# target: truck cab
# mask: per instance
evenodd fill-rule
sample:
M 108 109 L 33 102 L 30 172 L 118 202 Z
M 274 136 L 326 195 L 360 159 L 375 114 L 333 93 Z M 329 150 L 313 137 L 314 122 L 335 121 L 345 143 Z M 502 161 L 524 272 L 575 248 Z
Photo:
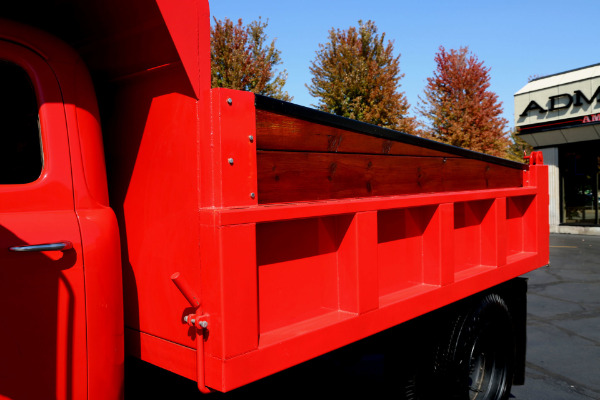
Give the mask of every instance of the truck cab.
M 121 380 L 123 364 L 122 292 L 118 227 L 114 213 L 109 207 L 103 149 L 95 96 L 87 70 L 73 51 L 58 41 L 29 27 L 3 20 L 0 29 L 1 132 L 0 139 L 0 265 L 0 301 L 4 324 L 0 337 L 0 398 L 88 398 L 88 392 L 103 398 L 117 398 L 120 388 L 113 383 Z M 32 371 L 43 371 L 32 385 L 30 378 Z

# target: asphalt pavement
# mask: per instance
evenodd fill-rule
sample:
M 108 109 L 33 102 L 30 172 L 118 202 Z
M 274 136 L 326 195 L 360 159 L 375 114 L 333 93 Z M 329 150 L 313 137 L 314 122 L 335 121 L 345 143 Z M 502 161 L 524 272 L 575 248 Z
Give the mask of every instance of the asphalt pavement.
M 563 235 L 552 234 L 550 240 L 550 266 L 536 270 L 526 275 L 529 279 L 528 302 L 528 338 L 526 380 L 525 386 L 513 387 L 512 394 L 516 400 L 579 400 L 600 399 L 600 236 Z

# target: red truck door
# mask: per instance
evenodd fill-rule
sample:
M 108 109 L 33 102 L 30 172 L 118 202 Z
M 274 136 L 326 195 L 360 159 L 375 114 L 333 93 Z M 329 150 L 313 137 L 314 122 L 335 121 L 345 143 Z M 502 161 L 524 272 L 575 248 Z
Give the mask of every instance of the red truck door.
M 0 399 L 78 399 L 87 397 L 86 346 L 84 288 L 80 232 L 74 206 L 68 138 L 63 104 L 59 85 L 51 69 L 41 56 L 21 45 L 0 39 L 0 331 Z

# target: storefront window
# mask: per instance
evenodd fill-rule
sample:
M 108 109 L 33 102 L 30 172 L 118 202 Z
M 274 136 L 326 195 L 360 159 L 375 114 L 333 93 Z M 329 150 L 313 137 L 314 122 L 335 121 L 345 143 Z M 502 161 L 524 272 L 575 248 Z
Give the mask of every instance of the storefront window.
M 562 189 L 562 223 L 577 225 L 599 225 L 599 174 L 600 150 L 586 142 L 582 142 L 562 147 L 559 161 Z

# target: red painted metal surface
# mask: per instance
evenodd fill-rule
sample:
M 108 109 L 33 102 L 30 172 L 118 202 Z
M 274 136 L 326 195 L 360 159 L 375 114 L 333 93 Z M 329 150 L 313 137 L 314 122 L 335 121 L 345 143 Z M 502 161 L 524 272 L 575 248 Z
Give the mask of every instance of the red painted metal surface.
M 81 255 L 84 260 L 87 372 L 88 399 L 122 398 L 123 385 L 124 342 L 121 254 L 118 225 L 113 211 L 109 206 L 105 160 L 98 108 L 94 89 L 87 70 L 79 58 L 65 48 L 64 53 L 69 56 L 67 65 L 63 59 L 52 65 L 61 85 L 69 137 L 72 177 L 74 188 L 74 202 L 83 246 Z
M 0 185 L 0 216 L 2 267 L 0 275 L 2 314 L 12 327 L 0 332 L 0 341 L 3 369 L 0 373 L 0 398 L 119 398 L 122 394 L 123 338 L 120 257 L 116 219 L 108 204 L 107 187 L 98 115 L 93 89 L 86 70 L 73 51 L 54 39 L 22 26 L 3 21 L 0 28 L 0 58 L 16 63 L 26 69 L 34 85 L 38 99 L 44 162 L 42 176 L 30 185 Z M 61 252 L 25 253 L 5 253 L 10 245 L 29 245 L 69 240 L 74 248 Z M 32 360 L 36 371 L 42 371 L 35 384 L 31 384 Z
M 77 217 L 74 211 L 67 127 L 60 90 L 52 69 L 34 52 L 20 45 L 0 40 L 0 57 L 24 68 L 36 84 L 44 158 L 44 166 L 41 177 L 32 183 L 17 185 L 0 185 L 0 297 L 0 305 L 4 329 L 0 330 L 0 352 L 2 359 L 0 366 L 0 398 L 67 398 L 71 396 L 86 397 L 86 362 L 84 277 L 81 241 Z M 69 240 L 74 248 L 63 252 L 44 252 L 16 253 L 8 251 L 10 247 L 51 243 Z M 32 359 L 40 370 L 48 371 L 35 384 L 31 385 Z

